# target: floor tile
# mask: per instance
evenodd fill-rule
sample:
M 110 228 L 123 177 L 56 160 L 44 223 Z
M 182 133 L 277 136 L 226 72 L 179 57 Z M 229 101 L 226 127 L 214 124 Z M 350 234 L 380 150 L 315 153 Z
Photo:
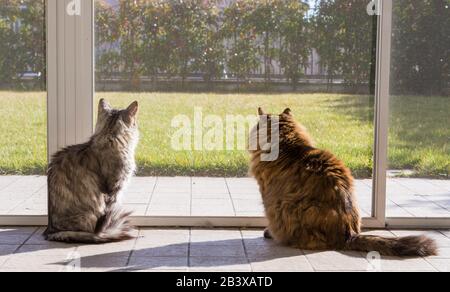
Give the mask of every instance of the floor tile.
M 162 246 L 174 244 L 180 244 L 189 243 L 189 230 L 167 229 L 141 229 L 140 232 L 139 237 L 136 242 L 136 249 L 143 248 L 148 245 L 152 247 L 157 246 Z
M 431 180 L 427 181 L 434 185 L 448 192 L 450 192 L 450 180 L 448 179 L 446 180 Z
M 134 246 L 136 240 L 129 240 L 127 241 L 114 243 L 110 243 L 99 245 L 83 245 L 79 246 L 76 250 L 82 257 L 87 257 L 97 255 L 101 255 L 107 257 L 129 257 Z
M 446 237 L 450 238 L 450 230 L 439 230 L 439 232 L 446 236 Z
M 147 212 L 145 216 L 159 216 L 163 217 L 170 216 L 189 217 L 191 213 L 189 208 L 185 207 L 179 207 L 170 209 L 167 207 L 168 208 L 159 209 L 155 210 L 150 208 Z
M 365 271 L 370 268 L 369 263 L 359 252 L 343 252 L 327 251 L 321 252 L 317 251 L 305 251 L 305 254 L 310 264 L 311 264 L 315 271 Z
M 5 188 L 10 185 L 16 181 L 21 177 L 18 176 L 0 176 L 0 192 Z
M 134 177 L 125 192 L 124 201 L 135 212 L 135 216 L 225 216 L 258 217 L 264 216 L 258 184 L 253 178 L 235 178 L 145 177 Z M 392 217 L 432 217 L 450 217 L 450 180 L 438 180 L 391 178 L 387 182 L 388 195 L 387 214 Z M 46 177 L 28 176 L 12 177 L 0 176 L 0 214 L 19 215 L 45 215 L 47 206 L 46 201 Z M 355 180 L 355 192 L 358 198 L 362 217 L 370 217 L 372 208 L 372 180 Z M 153 204 L 147 206 L 151 198 Z
M 128 211 L 132 212 L 131 216 L 145 216 L 148 206 L 147 204 L 123 204 L 123 208 Z
M 150 202 L 151 194 L 152 193 L 132 193 L 128 192 L 126 193 L 125 193 L 122 199 L 122 203 L 125 204 L 142 204 L 146 205 Z
M 70 245 L 59 243 L 47 243 L 40 236 L 44 228 L 40 228 L 25 245 L 15 244 L 0 245 L 0 271 L 87 271 L 92 272 L 151 271 L 232 272 L 281 272 L 340 271 L 391 271 L 395 272 L 406 271 L 448 271 L 450 266 L 450 247 L 441 247 L 439 256 L 425 258 L 406 258 L 382 257 L 378 260 L 371 260 L 362 252 L 304 251 L 278 245 L 272 240 L 263 239 L 263 229 L 202 229 L 146 228 L 139 230 L 139 236 L 136 240 L 100 245 Z M 448 238 L 444 235 L 445 231 L 366 230 L 363 234 L 389 237 L 426 234 L 445 244 Z M 29 234 L 37 228 L 16 228 L 15 232 Z
M 438 251 L 438 255 L 436 256 L 428 257 L 431 259 L 450 259 L 450 247 L 439 247 Z
M 226 178 L 227 184 L 229 188 L 231 194 L 260 194 L 259 189 L 259 187 L 255 179 L 249 178 Z
M 191 178 L 185 177 L 167 178 L 169 177 L 159 177 L 156 184 L 154 192 L 155 194 L 172 193 L 191 193 Z
M 198 217 L 234 217 L 237 215 L 236 214 L 232 207 L 230 207 L 230 206 L 218 209 L 215 210 L 209 207 L 205 206 L 192 206 L 191 216 Z
M 264 215 L 264 207 L 261 201 L 262 200 L 248 200 L 234 199 L 233 202 L 234 208 L 235 206 L 236 213 L 252 213 L 258 214 L 262 216 Z
M 405 196 L 398 197 L 394 199 L 390 199 L 396 204 L 408 212 L 416 217 L 431 218 L 450 217 L 450 211 L 447 210 L 431 201 L 426 199 L 421 196 L 417 195 L 413 195 L 405 197 Z
M 406 258 L 386 257 L 382 257 L 379 264 L 374 264 L 379 267 L 380 267 L 382 272 L 431 272 L 435 271 L 435 267 L 434 269 L 425 259 L 421 258 Z
M 400 206 L 396 203 L 390 200 L 387 201 L 386 211 L 387 217 L 407 218 L 414 217 L 414 215 L 406 210 L 406 209 Z
M 126 267 L 129 258 L 128 256 L 124 257 L 115 257 L 117 256 L 112 257 L 101 255 L 92 255 L 94 256 L 81 257 L 80 263 L 81 271 L 86 272 L 110 272 L 120 270 Z
M 135 248 L 133 252 L 133 257 L 187 257 L 189 252 L 189 244 L 186 242 L 182 243 L 166 244 L 166 245 L 158 243 L 153 245 L 148 243 L 139 243 Z
M 149 271 L 153 270 L 164 271 L 169 271 L 167 270 L 176 271 L 188 271 L 188 261 L 187 257 L 141 257 L 131 256 L 130 260 L 127 268 L 132 270 Z
M 185 200 L 191 201 L 191 194 L 188 192 L 168 192 L 166 193 L 155 193 L 152 195 L 152 199 L 154 202 L 161 201 L 165 203 L 170 202 L 176 202 L 180 200 L 186 201 Z
M 192 272 L 251 272 L 251 266 L 245 258 L 239 257 L 216 257 L 191 257 L 189 271 Z
M 64 247 L 65 246 L 59 247 L 49 247 L 45 245 L 23 245 L 17 250 L 16 254 L 20 255 L 39 256 L 58 256 L 67 257 L 72 254 L 76 251 L 76 247 L 72 246 Z
M 450 259 L 426 259 L 428 263 L 434 267 L 437 271 L 442 272 L 450 272 Z
M 150 203 L 150 207 L 151 207 L 155 205 L 167 206 L 176 205 L 190 205 L 191 200 L 190 196 L 186 196 L 173 198 L 174 197 L 168 196 L 163 195 L 161 196 L 157 196 L 153 197 Z
M 239 230 L 235 230 L 213 229 L 214 230 L 206 229 L 193 229 L 191 232 L 191 241 L 193 244 L 211 246 L 242 246 L 242 238 L 241 234 Z
M 29 238 L 30 238 L 37 229 L 38 228 L 32 227 L 9 227 L 5 228 L 0 228 L 0 244 L 2 245 L 7 244 L 18 245 L 22 244 Z
M 152 193 L 155 186 L 156 181 L 156 177 L 133 177 L 128 185 L 125 190 L 125 193 L 139 193 L 150 194 Z
M 47 177 L 31 176 L 23 176 L 16 180 L 12 183 L 3 189 L 2 192 L 9 193 L 22 193 L 33 194 L 37 192 L 47 183 L 46 178 Z
M 193 257 L 238 257 L 245 258 L 246 254 L 243 245 L 226 245 L 222 246 L 218 245 L 205 245 L 201 243 L 191 243 L 190 248 L 190 256 Z
M 209 192 L 206 192 L 202 193 L 193 193 L 192 196 L 193 199 L 205 199 L 222 200 L 228 200 L 230 199 L 230 195 L 227 193 L 219 193 Z
M 314 270 L 309 262 L 306 257 L 307 256 L 297 256 L 280 258 L 268 259 L 250 259 L 251 265 L 253 272 L 313 272 Z
M 7 260 L 20 246 L 21 245 L 0 245 L 0 269 Z
M 403 186 L 411 190 L 416 194 L 429 195 L 438 194 L 442 194 L 446 191 L 429 182 L 425 179 L 407 178 L 401 178 L 403 179 L 398 179 L 397 182 Z
M 192 202 L 192 213 L 191 211 L 192 216 L 235 216 L 235 211 L 232 204 L 231 200 L 226 200 L 204 199 L 193 199 Z
M 281 258 L 304 255 L 304 252 L 298 249 L 283 246 L 275 245 L 248 245 L 247 242 L 245 246 L 248 257 L 253 259 L 254 258 L 272 259 Z
M 439 206 L 448 210 L 450 210 L 450 191 L 449 193 L 442 195 L 437 195 L 421 196 L 425 199 Z
M 194 177 L 193 179 L 192 177 L 192 191 L 193 195 L 205 195 L 205 196 L 217 194 L 229 194 L 229 191 L 226 183 L 225 178 L 198 178 Z
M 403 196 L 411 196 L 417 193 L 414 192 L 414 191 L 404 186 L 402 185 L 404 184 L 399 183 L 399 180 L 397 179 L 388 178 L 386 183 L 387 183 L 386 189 L 387 193 L 387 198 L 393 200 L 394 200 L 398 197 Z
M 262 202 L 261 194 L 259 192 L 257 193 L 231 193 L 231 196 L 233 200 L 256 200 Z
M 9 211 L 8 214 L 17 215 L 25 215 L 38 216 L 47 215 L 47 210 L 48 204 L 46 203 L 31 203 L 27 200 Z
M 64 271 L 68 263 L 67 257 L 63 256 L 44 256 L 34 255 L 16 254 L 9 257 L 2 267 L 2 269 L 7 270 L 19 270 L 25 272 L 59 272 Z

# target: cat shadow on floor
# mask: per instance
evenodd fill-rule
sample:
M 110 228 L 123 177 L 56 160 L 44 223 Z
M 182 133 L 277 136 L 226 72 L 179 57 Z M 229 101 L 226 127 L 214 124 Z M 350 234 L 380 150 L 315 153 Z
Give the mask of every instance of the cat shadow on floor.
M 248 267 L 249 261 L 253 264 L 268 262 L 279 259 L 292 260 L 292 264 L 308 265 L 308 260 L 305 255 L 312 256 L 319 255 L 325 251 L 304 251 L 279 245 L 272 240 L 266 239 L 262 236 L 254 238 L 198 241 L 189 243 L 189 241 L 170 244 L 158 243 L 157 239 L 153 242 L 150 237 L 138 239 L 138 244 L 133 240 L 102 245 L 81 245 L 47 242 L 38 238 L 38 232 L 32 236 L 24 234 L 18 234 L 16 230 L 0 232 L 0 257 L 14 254 L 30 256 L 30 261 L 33 256 L 45 255 L 50 258 L 50 264 L 59 265 L 63 268 L 72 264 L 75 259 L 81 270 L 90 270 L 103 269 L 111 271 L 135 271 L 156 270 L 185 271 L 189 268 L 223 270 Z M 363 259 L 367 256 L 363 252 L 344 251 L 334 254 L 324 255 L 323 261 L 331 260 L 336 256 L 344 256 L 348 258 Z M 26 244 L 20 246 L 12 243 L 19 238 L 27 238 Z M 402 260 L 395 258 L 387 258 L 383 260 Z M 285 263 L 289 265 L 289 260 Z M 65 255 L 67 251 L 67 259 Z
M 232 267 L 249 264 L 249 260 L 253 263 L 272 261 L 271 260 L 292 258 L 299 261 L 306 254 L 310 255 L 322 252 L 316 251 L 304 251 L 297 249 L 276 245 L 273 241 L 262 238 L 257 238 L 245 239 L 245 246 L 242 240 L 238 239 L 206 241 L 194 242 L 190 243 L 186 242 L 156 246 L 151 246 L 155 243 L 149 243 L 147 248 L 137 248 L 133 250 L 131 256 L 127 255 L 127 251 L 118 251 L 84 256 L 80 253 L 80 264 L 82 269 L 110 269 L 115 272 L 126 271 L 155 270 L 178 270 L 182 271 L 191 268 L 215 268 L 225 270 Z M 363 258 L 362 254 L 358 252 L 342 252 L 346 257 Z M 62 266 L 67 265 L 67 262 L 57 262 Z M 306 257 L 303 262 L 307 263 Z

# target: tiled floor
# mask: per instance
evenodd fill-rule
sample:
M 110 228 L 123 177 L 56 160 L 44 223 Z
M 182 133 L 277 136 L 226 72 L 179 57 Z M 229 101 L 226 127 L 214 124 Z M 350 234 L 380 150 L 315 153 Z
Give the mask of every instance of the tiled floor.
M 124 203 L 130 209 L 135 211 L 134 215 L 139 216 L 247 216 L 255 217 L 263 216 L 263 210 L 260 196 L 256 182 L 249 178 L 202 178 L 178 177 L 174 178 L 160 177 L 139 177 L 133 179 L 128 188 L 124 197 Z M 450 180 L 404 179 L 403 178 L 388 179 L 388 194 L 387 217 L 450 217 Z M 46 177 L 16 176 L 0 176 L 0 215 L 46 215 L 47 200 Z M 364 216 L 370 216 L 372 197 L 372 180 L 356 180 L 356 192 Z
M 137 238 L 129 241 L 98 246 L 88 245 L 71 245 L 47 242 L 41 236 L 43 228 L 0 228 L 0 272 L 25 271 L 158 271 L 178 271 L 189 272 L 204 271 L 255 272 L 288 271 L 292 272 L 355 271 L 450 271 L 450 240 L 448 231 L 374 231 L 366 233 L 390 236 L 402 236 L 412 234 L 426 233 L 436 239 L 441 249 L 440 256 L 427 258 L 410 258 L 404 259 L 389 257 L 383 257 L 374 260 L 364 253 L 356 252 L 328 252 L 305 251 L 279 246 L 262 237 L 263 230 L 214 229 L 142 229 L 137 232 Z

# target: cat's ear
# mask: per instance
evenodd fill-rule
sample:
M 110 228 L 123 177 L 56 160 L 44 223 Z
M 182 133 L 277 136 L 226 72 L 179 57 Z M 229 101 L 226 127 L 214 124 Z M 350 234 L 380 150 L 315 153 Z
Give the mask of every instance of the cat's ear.
M 266 115 L 266 114 L 262 108 L 260 107 L 259 106 L 258 111 L 259 116 L 263 116 Z
M 290 108 L 288 108 L 284 110 L 283 114 L 287 115 L 292 116 L 292 112 Z
M 137 101 L 134 101 L 127 109 L 128 116 L 132 118 L 136 117 L 138 113 L 139 109 L 139 105 Z
M 109 113 L 112 109 L 111 105 L 104 99 L 101 99 L 99 103 L 99 107 L 98 108 L 99 114 L 105 113 Z

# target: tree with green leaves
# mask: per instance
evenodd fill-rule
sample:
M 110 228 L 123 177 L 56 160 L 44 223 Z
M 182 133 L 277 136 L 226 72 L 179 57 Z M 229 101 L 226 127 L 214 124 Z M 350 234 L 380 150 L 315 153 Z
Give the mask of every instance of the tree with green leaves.
M 211 16 L 211 10 L 214 5 L 214 1 L 190 0 L 172 0 L 169 5 L 170 9 L 169 13 L 168 22 L 166 25 L 169 45 L 170 45 L 170 61 L 168 70 L 170 74 L 181 76 L 183 87 L 188 76 L 196 66 L 195 61 L 201 59 L 207 40 L 207 32 L 210 28 L 209 24 Z
M 23 74 L 30 71 L 41 76 L 36 77 L 37 85 L 40 89 L 45 89 L 46 79 L 46 61 L 45 16 L 45 1 L 41 0 L 1 0 L 0 7 L 0 83 L 10 84 L 15 83 L 17 87 L 21 87 Z
M 313 46 L 317 51 L 320 57 L 321 66 L 326 67 L 328 90 L 332 90 L 332 86 L 334 82 L 335 77 L 339 72 L 341 68 L 340 63 L 340 45 L 337 38 L 339 34 L 338 18 L 334 16 L 335 12 L 333 1 L 318 1 L 317 4 L 314 17 L 312 21 L 313 22 L 312 37 Z
M 169 37 L 168 32 L 170 31 L 167 27 L 170 16 L 170 7 L 167 1 L 156 0 L 147 3 L 142 12 L 143 26 L 142 39 L 143 45 L 142 52 L 144 68 L 144 73 L 152 78 L 152 82 L 155 83 L 157 77 L 160 72 L 165 72 L 168 68 L 170 60 L 170 53 L 171 47 L 169 41 Z
M 303 3 L 295 0 L 290 1 L 285 1 L 284 5 L 279 6 L 279 30 L 281 37 L 281 46 L 279 50 L 279 58 L 281 66 L 283 69 L 286 77 L 291 83 L 294 91 L 295 89 L 296 91 L 299 80 L 304 73 L 304 69 L 307 65 L 308 59 L 312 49 L 311 46 L 309 24 L 306 15 L 309 7 Z
M 144 26 L 142 16 L 142 8 L 146 1 L 142 0 L 129 1 L 127 0 L 120 0 L 119 5 L 118 20 L 117 24 L 120 47 L 120 59 L 122 60 L 123 64 L 122 64 L 124 72 L 128 75 L 129 85 L 131 89 L 139 89 L 143 70 L 142 50 L 143 48 L 142 35 Z
M 258 47 L 260 56 L 262 56 L 264 67 L 264 77 L 266 82 L 270 82 L 272 73 L 273 63 L 277 56 L 276 42 L 279 38 L 281 19 L 284 16 L 282 12 L 284 6 L 289 4 L 290 0 L 285 1 L 283 0 L 260 0 L 251 2 L 252 8 L 252 12 L 250 15 L 250 21 L 254 32 L 257 36 L 256 43 Z
M 392 56 L 392 82 L 393 90 L 397 93 L 407 93 L 441 95 L 445 95 L 450 85 L 450 0 L 426 0 L 422 1 L 406 0 L 396 0 L 394 4 Z
M 103 0 L 97 0 L 95 3 L 95 31 L 96 35 L 95 39 L 96 57 L 96 79 L 101 80 L 105 78 L 112 78 L 115 73 L 120 71 L 121 65 L 120 51 L 118 45 L 119 35 L 118 16 L 114 8 Z
M 313 45 L 320 55 L 322 66 L 326 67 L 328 74 L 328 82 L 332 85 L 336 75 L 342 75 L 344 81 L 353 91 L 357 91 L 360 85 L 369 84 L 369 80 L 373 66 L 373 32 L 374 18 L 366 13 L 367 2 L 358 0 L 318 0 L 313 21 L 313 31 L 312 38 L 314 43 Z
M 249 79 L 251 72 L 259 67 L 258 50 L 256 44 L 257 37 L 254 26 L 252 24 L 253 3 L 251 1 L 241 0 L 237 0 L 224 9 L 222 32 L 228 43 L 227 54 L 227 66 L 233 75 L 236 76 L 239 81 L 242 80 L 246 81 Z
M 200 35 L 198 39 L 200 51 L 197 54 L 193 64 L 193 69 L 198 72 L 201 72 L 203 76 L 203 80 L 211 85 L 211 81 L 219 79 L 223 76 L 226 59 L 226 55 L 223 36 L 220 30 L 221 23 L 219 7 L 217 6 L 219 1 L 210 1 L 206 3 L 205 2 L 203 8 L 204 18 L 202 23 L 203 29 L 199 33 Z

